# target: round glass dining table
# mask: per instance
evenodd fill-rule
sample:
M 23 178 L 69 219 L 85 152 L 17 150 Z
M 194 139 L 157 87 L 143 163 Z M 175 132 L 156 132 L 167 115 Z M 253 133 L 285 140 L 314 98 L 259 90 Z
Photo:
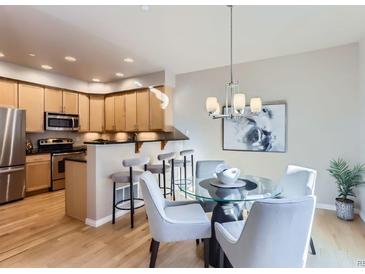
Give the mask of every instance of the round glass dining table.
M 217 222 L 221 223 L 235 221 L 243 220 L 243 211 L 245 202 L 252 202 L 264 199 L 279 197 L 282 191 L 280 186 L 276 184 L 271 180 L 266 178 L 248 175 L 244 175 L 239 178 L 235 184 L 227 186 L 228 185 L 221 184 L 217 178 L 212 178 L 200 180 L 193 179 L 192 181 L 183 179 L 178 182 L 179 190 L 186 196 L 200 201 L 200 202 L 206 211 L 212 211 L 211 225 L 212 233 L 209 248 L 210 252 L 210 265 L 217 267 L 219 263 L 219 246 L 216 240 L 215 234 L 214 223 Z

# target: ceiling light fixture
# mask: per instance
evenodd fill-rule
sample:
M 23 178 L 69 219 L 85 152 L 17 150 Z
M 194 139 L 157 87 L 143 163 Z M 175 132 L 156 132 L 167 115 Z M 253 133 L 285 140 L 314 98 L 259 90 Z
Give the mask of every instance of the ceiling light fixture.
M 210 116 L 214 119 L 224 118 L 245 117 L 250 117 L 262 111 L 262 103 L 260 98 L 252 98 L 250 102 L 250 111 L 245 114 L 246 98 L 245 94 L 240 92 L 239 84 L 233 80 L 233 49 L 232 45 L 233 35 L 232 29 L 233 7 L 232 5 L 229 6 L 230 10 L 230 82 L 226 84 L 225 91 L 225 104 L 224 113 L 220 114 L 220 105 L 218 101 L 217 97 L 208 97 L 206 100 L 206 109 Z
M 124 74 L 119 72 L 118 72 L 114 74 L 118 77 L 124 77 Z
M 92 78 L 92 81 L 95 82 L 100 82 L 100 79 L 96 78 Z
M 0 58 L 5 57 L 5 56 L 1 51 L 0 54 Z
M 64 59 L 69 62 L 74 62 L 78 60 L 74 57 L 70 56 L 65 56 Z
M 134 61 L 134 59 L 127 57 L 128 58 L 124 58 L 124 62 L 131 63 L 135 62 Z
M 31 57 L 35 57 L 36 55 L 33 53 L 32 53 L 27 54 Z
M 46 65 L 42 65 L 41 67 L 46 70 L 51 70 L 54 68 L 52 66 Z

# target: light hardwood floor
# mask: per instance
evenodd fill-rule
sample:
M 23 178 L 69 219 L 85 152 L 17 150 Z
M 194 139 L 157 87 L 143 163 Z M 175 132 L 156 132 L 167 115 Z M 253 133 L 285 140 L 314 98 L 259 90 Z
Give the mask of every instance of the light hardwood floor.
M 137 211 L 135 229 L 131 230 L 129 226 L 129 215 L 119 218 L 114 226 L 109 223 L 97 228 L 89 227 L 64 215 L 64 191 L 59 191 L 30 197 L 22 201 L 0 206 L 0 267 L 147 267 L 149 260 L 149 250 L 150 238 L 146 216 L 143 208 Z M 309 255 L 307 266 L 312 267 L 356 267 L 358 260 L 365 260 L 365 226 L 357 216 L 355 222 L 344 222 L 337 219 L 333 211 L 317 210 L 312 234 L 317 250 L 317 256 Z M 203 267 L 202 252 L 202 245 L 196 247 L 195 241 L 187 241 L 178 243 L 161 245 L 157 261 L 157 267 Z

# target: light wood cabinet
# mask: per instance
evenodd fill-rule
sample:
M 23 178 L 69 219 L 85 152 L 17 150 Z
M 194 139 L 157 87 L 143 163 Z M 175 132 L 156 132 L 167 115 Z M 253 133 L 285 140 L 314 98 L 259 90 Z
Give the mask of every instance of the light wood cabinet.
M 48 189 L 51 185 L 51 163 L 49 154 L 44 154 L 40 155 L 36 155 L 26 156 L 26 192 L 29 192 L 42 189 Z
M 95 132 L 103 132 L 104 130 L 104 97 L 102 96 L 94 95 L 90 95 L 90 131 Z
M 17 82 L 13 81 L 0 79 L 0 106 L 4 107 L 8 107 L 17 108 L 18 106 L 18 86 Z
M 113 131 L 115 132 L 120 131 L 124 131 L 125 129 L 125 119 L 126 121 L 125 112 L 125 97 L 122 93 L 117 95 L 109 96 L 105 97 L 105 130 L 108 131 Z
M 115 96 L 115 130 L 118 131 L 124 131 L 126 127 L 126 115 L 125 102 L 125 98 L 124 94 L 120 94 Z
M 125 98 L 125 109 L 126 121 L 125 130 L 128 131 L 135 131 L 138 129 L 137 124 L 137 99 L 136 92 L 127 92 L 124 94 Z
M 18 97 L 19 95 L 19 108 L 26 110 L 26 132 L 42 132 L 44 129 L 44 88 L 38 86 L 26 84 L 19 84 Z
M 150 126 L 150 115 L 149 94 L 149 90 L 145 90 L 137 92 L 137 130 L 140 131 L 148 131 Z
M 150 110 L 150 130 L 162 130 L 165 126 L 165 113 L 164 109 L 161 108 L 161 101 L 157 99 L 155 95 L 151 91 L 150 94 L 149 98 Z M 162 92 L 164 92 L 164 88 L 162 87 L 160 87 L 156 88 Z
M 108 131 L 114 131 L 115 129 L 115 96 L 106 96 L 105 99 L 105 130 Z
M 79 105 L 79 131 L 81 132 L 85 132 L 89 131 L 90 127 L 89 126 L 89 114 L 90 116 L 89 107 L 89 96 L 86 94 L 79 93 L 78 103 Z
M 45 112 L 63 113 L 63 107 L 62 100 L 63 102 L 62 95 L 62 90 L 47 88 L 45 88 L 44 95 Z
M 78 114 L 78 94 L 75 92 L 65 91 L 64 90 L 62 94 L 63 102 L 63 113 L 68 114 Z
M 66 160 L 65 163 L 65 207 L 66 215 L 77 219 L 83 222 L 85 222 L 87 207 L 86 195 L 87 165 L 86 163 L 80 162 L 70 161 Z

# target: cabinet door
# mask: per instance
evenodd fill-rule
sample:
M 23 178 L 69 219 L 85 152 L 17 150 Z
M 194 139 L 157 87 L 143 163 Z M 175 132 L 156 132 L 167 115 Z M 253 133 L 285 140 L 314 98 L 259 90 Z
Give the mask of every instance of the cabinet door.
M 126 117 L 125 130 L 128 131 L 136 131 L 137 129 L 137 101 L 136 92 L 127 92 L 124 94 L 125 98 L 125 109 Z
M 86 94 L 79 93 L 78 95 L 79 97 L 78 102 L 79 100 L 79 131 L 81 132 L 85 132 L 89 131 L 89 96 Z
M 142 91 L 138 91 L 137 94 L 137 125 L 138 131 L 148 131 L 150 123 L 149 118 L 150 111 L 149 110 L 149 90 L 144 90 Z
M 105 130 L 108 131 L 114 131 L 115 129 L 115 96 L 108 96 L 106 97 L 105 98 Z
M 0 106 L 5 107 L 10 107 L 17 108 L 18 106 L 18 99 L 17 82 L 8 80 L 4 80 L 0 79 Z
M 90 131 L 97 132 L 103 132 L 104 130 L 104 98 L 103 96 L 99 96 L 91 95 L 90 98 Z
M 27 163 L 26 166 L 26 192 L 49 188 L 51 185 L 51 165 L 50 161 L 43 161 L 41 162 L 35 162 Z
M 44 92 L 45 92 L 44 98 L 45 104 L 45 112 L 63 113 L 62 102 L 62 90 L 61 90 L 46 88 Z
M 159 130 L 163 129 L 165 125 L 165 121 L 164 116 L 165 116 L 165 112 L 161 107 L 161 101 L 157 99 L 157 98 L 154 93 L 150 92 L 150 129 L 153 130 Z M 164 92 L 164 88 L 162 87 L 158 87 L 157 89 L 162 92 Z
M 74 92 L 64 91 L 63 92 L 63 112 L 67 114 L 78 114 L 78 94 Z
M 24 84 L 19 84 L 19 108 L 26 110 L 26 132 L 42 132 L 44 129 L 44 88 L 39 86 Z
M 122 94 L 120 94 L 115 96 L 115 120 L 115 130 L 118 131 L 124 131 L 126 127 L 126 120 L 125 101 L 125 96 Z

